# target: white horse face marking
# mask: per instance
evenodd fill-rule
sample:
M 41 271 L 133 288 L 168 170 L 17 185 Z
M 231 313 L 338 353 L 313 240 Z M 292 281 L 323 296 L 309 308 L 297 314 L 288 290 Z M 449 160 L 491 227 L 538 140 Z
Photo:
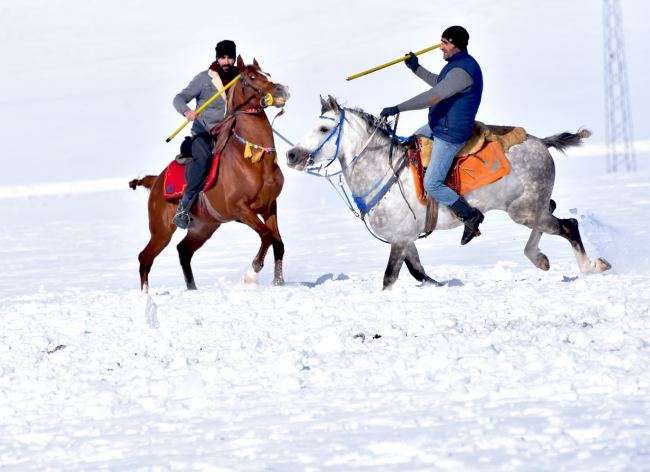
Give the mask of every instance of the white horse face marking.
M 272 80 L 271 75 L 260 70 L 258 73 L 260 75 L 264 77 L 272 84 L 277 85 L 277 83 Z
M 290 97 L 287 86 L 280 84 L 272 80 L 271 75 L 261 70 L 256 63 L 254 68 L 249 70 L 249 74 L 247 75 L 247 79 L 251 85 L 271 94 L 273 98 L 273 107 L 282 108 Z
M 286 97 L 285 101 L 289 99 L 290 95 L 288 91 L 289 87 L 278 83 L 273 80 L 270 74 L 264 72 L 260 70 L 259 73 L 261 75 L 267 79 L 267 81 L 284 91 L 286 95 Z

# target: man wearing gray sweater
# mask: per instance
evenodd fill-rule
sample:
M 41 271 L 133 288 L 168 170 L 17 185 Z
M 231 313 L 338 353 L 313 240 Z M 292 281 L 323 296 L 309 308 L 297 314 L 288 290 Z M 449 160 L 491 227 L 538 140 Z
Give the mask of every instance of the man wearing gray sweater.
M 236 53 L 236 44 L 229 40 L 218 42 L 216 49 L 216 60 L 208 69 L 196 75 L 185 89 L 175 96 L 173 103 L 175 109 L 187 119 L 193 122 L 191 148 L 192 156 L 185 166 L 184 174 L 186 182 L 185 190 L 176 212 L 173 222 L 179 228 L 186 229 L 190 221 L 189 210 L 193 201 L 210 170 L 213 158 L 212 151 L 213 137 L 209 132 L 226 116 L 227 110 L 226 93 L 223 94 L 202 111 L 199 115 L 187 106 L 190 101 L 195 100 L 197 110 L 238 75 L 238 71 L 234 64 Z
M 439 74 L 434 74 L 418 64 L 417 56 L 411 53 L 405 63 L 417 76 L 429 85 L 431 89 L 393 107 L 384 108 L 381 113 L 382 117 L 391 116 L 403 111 L 415 110 L 429 108 L 429 123 L 415 133 L 426 135 L 434 140 L 430 163 L 424 178 L 424 186 L 429 195 L 452 210 L 465 226 L 461 244 L 466 244 L 481 233 L 478 228 L 484 217 L 481 212 L 470 205 L 444 183 L 455 156 L 472 134 L 474 122 L 481 101 L 483 86 L 483 79 L 480 67 L 475 59 L 468 54 L 467 47 L 469 35 L 465 29 L 459 26 L 452 26 L 444 31 L 441 39 L 442 43 L 440 48 L 447 63 Z

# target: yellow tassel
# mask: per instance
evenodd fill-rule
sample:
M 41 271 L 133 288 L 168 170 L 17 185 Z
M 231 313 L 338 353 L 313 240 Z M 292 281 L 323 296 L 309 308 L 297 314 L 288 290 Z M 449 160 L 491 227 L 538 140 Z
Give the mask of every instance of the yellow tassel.
M 276 165 L 278 161 L 277 158 L 277 152 L 274 152 L 274 162 Z
M 257 154 L 254 156 L 253 156 L 252 160 L 253 164 L 257 164 L 261 159 L 263 157 L 264 151 L 262 150 Z
M 244 158 L 250 158 L 252 157 L 252 153 L 250 143 L 247 143 L 245 147 Z

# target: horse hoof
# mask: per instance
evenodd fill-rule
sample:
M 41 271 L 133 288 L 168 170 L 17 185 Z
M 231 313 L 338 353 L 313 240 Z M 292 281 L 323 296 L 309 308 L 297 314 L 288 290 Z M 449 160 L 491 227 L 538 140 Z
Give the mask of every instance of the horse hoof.
M 544 254 L 540 254 L 540 260 L 539 258 L 538 268 L 545 271 L 549 271 L 550 269 L 550 263 L 548 259 Z
M 599 274 L 611 269 L 613 267 L 606 260 L 602 258 L 591 260 L 585 269 L 580 271 L 584 274 Z
M 285 284 L 285 283 L 284 279 L 280 278 L 281 279 L 276 279 L 273 281 L 273 285 L 276 286 L 284 286 Z
M 612 268 L 611 264 L 607 262 L 604 258 L 599 258 L 595 261 L 599 268 L 600 268 L 600 272 L 604 272 L 611 269 Z
M 444 285 L 435 280 L 427 277 L 428 278 L 423 281 L 423 286 L 429 286 L 440 287 Z
M 260 275 L 251 268 L 246 273 L 244 277 L 245 282 L 249 284 L 257 283 L 258 275 Z

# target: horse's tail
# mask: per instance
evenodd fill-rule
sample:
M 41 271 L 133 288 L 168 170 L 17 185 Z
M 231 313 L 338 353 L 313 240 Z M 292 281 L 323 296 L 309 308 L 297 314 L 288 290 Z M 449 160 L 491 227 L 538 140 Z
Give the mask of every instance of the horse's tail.
M 592 132 L 583 128 L 578 131 L 578 133 L 574 134 L 567 132 L 560 133 L 543 139 L 543 141 L 548 148 L 553 147 L 565 155 L 565 149 L 577 146 L 582 146 L 582 140 L 587 138 L 592 135 Z
M 149 175 L 139 179 L 135 179 L 129 182 L 129 187 L 136 191 L 137 186 L 142 186 L 150 190 L 158 176 Z

